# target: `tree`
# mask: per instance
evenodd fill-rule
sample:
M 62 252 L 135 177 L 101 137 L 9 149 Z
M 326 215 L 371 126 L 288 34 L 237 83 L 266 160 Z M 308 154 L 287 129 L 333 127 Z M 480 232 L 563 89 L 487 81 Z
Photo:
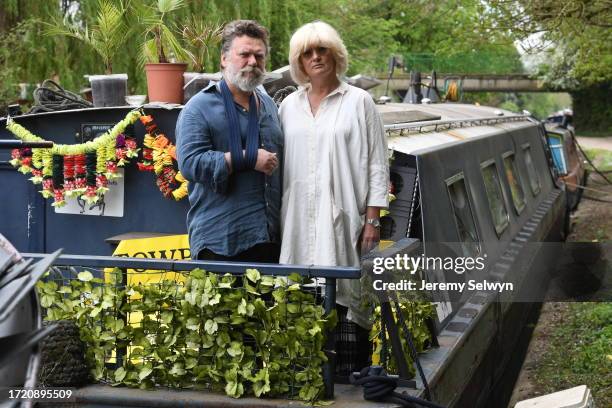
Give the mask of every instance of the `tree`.
M 612 9 L 609 0 L 567 0 L 563 2 L 552 0 L 522 0 L 516 1 L 492 0 L 489 12 L 493 15 L 499 29 L 511 32 L 517 40 L 523 40 L 535 35 L 539 35 L 540 41 L 535 42 L 537 46 L 526 51 L 544 52 L 546 63 L 540 66 L 540 73 L 549 86 L 567 90 L 572 93 L 576 127 L 580 130 L 612 131 L 612 107 L 610 103 L 610 93 L 612 89 L 612 23 Z

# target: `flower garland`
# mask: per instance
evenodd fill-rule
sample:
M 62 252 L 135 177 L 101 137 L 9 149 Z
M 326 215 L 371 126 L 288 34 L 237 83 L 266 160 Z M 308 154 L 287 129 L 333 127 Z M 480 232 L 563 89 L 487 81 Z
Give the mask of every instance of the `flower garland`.
M 97 203 L 108 190 L 108 180 L 119 177 L 117 173 L 117 168 L 126 165 L 130 159 L 138 156 L 138 150 L 133 131 L 133 124 L 142 114 L 138 111 L 131 111 L 109 131 L 93 140 L 81 144 L 71 145 L 56 144 L 51 148 L 29 148 L 13 149 L 11 164 L 24 174 L 32 174 L 31 181 L 35 184 L 42 184 L 41 194 L 46 198 L 54 198 L 53 206 L 58 207 L 65 205 L 65 197 L 79 197 L 90 204 Z M 45 140 L 33 134 L 25 128 L 9 118 L 5 127 L 20 140 L 32 142 Z
M 141 123 L 145 126 L 146 132 L 143 143 L 144 147 L 142 151 L 142 160 L 137 163 L 139 170 L 144 171 L 154 171 L 156 175 L 156 183 L 165 198 L 174 198 L 177 202 L 187 196 L 188 192 L 188 182 L 175 167 L 176 157 L 176 146 L 172 144 L 158 128 L 154 120 L 151 115 L 144 115 L 140 117 Z

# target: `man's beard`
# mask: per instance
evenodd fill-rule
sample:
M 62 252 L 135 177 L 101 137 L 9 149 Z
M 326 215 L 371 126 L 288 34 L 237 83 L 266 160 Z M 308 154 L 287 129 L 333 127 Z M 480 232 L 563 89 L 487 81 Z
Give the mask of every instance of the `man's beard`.
M 244 92 L 252 92 L 255 88 L 263 83 L 264 77 L 264 71 L 263 71 L 257 67 L 247 66 L 241 69 L 234 69 L 233 65 L 229 64 L 225 70 L 224 75 L 225 79 L 233 85 L 237 87 Z M 248 73 L 251 72 L 255 75 L 243 75 L 243 73 Z

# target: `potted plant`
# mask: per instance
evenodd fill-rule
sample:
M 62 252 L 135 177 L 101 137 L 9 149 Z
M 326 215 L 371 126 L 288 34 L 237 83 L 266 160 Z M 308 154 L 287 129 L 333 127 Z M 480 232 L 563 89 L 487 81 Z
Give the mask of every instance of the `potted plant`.
M 60 35 L 71 37 L 81 41 L 90 47 L 101 56 L 105 67 L 105 75 L 93 75 L 89 76 L 92 89 L 92 99 L 95 107 L 108 106 L 120 106 L 125 105 L 125 98 L 127 91 L 127 74 L 113 74 L 112 68 L 113 59 L 125 43 L 128 36 L 128 29 L 124 19 L 125 10 L 122 4 L 118 6 L 108 0 L 97 0 L 98 11 L 95 22 L 91 27 L 79 25 L 66 19 L 49 23 L 44 23 L 47 27 L 44 31 L 45 35 L 53 36 Z
M 180 62 L 171 62 L 172 60 L 183 61 L 188 58 L 175 33 L 175 29 L 166 23 L 168 13 L 181 8 L 185 5 L 184 0 L 158 0 L 156 6 L 151 6 L 143 4 L 134 7 L 140 24 L 144 27 L 141 60 L 144 64 L 147 78 L 147 84 L 149 101 L 154 102 L 183 103 L 183 75 L 188 64 Z
M 210 80 L 204 74 L 210 54 L 210 49 L 215 46 L 220 42 L 223 25 L 216 23 L 208 23 L 196 17 L 192 17 L 183 28 L 181 32 L 186 54 L 192 71 L 183 73 L 184 83 L 183 87 L 184 95 L 183 103 L 185 103 L 193 96 L 207 85 Z

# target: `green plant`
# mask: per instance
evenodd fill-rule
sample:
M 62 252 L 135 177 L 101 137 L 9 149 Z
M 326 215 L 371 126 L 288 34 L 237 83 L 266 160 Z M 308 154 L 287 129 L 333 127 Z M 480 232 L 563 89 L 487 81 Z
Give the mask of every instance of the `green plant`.
M 106 74 L 112 74 L 112 61 L 125 43 L 128 36 L 128 29 L 124 20 L 125 9 L 122 3 L 118 6 L 113 3 L 109 0 L 97 0 L 98 11 L 96 17 L 96 23 L 89 27 L 85 24 L 84 28 L 80 23 L 70 22 L 66 17 L 62 20 L 56 20 L 50 23 L 42 23 L 47 27 L 44 31 L 45 35 L 52 36 L 59 35 L 71 37 L 79 40 L 90 47 L 102 57 Z
M 196 72 L 204 72 L 211 48 L 220 42 L 223 25 L 217 23 L 209 24 L 197 17 L 192 16 L 182 30 L 182 36 L 185 46 L 185 51 L 189 59 L 192 70 Z
M 144 41 L 142 44 L 142 53 L 139 59 L 141 64 L 148 62 L 168 63 L 173 58 L 177 60 L 183 61 L 187 59 L 187 55 L 177 36 L 177 30 L 175 26 L 166 21 L 168 14 L 185 6 L 184 0 L 158 0 L 156 6 L 140 3 L 134 3 L 131 9 L 140 25 L 145 28 L 142 34 Z
M 431 341 L 431 335 L 426 323 L 427 319 L 432 318 L 434 313 L 433 305 L 429 302 L 401 302 L 399 305 L 404 319 L 411 333 L 415 347 L 418 353 L 424 351 Z M 372 363 L 378 365 L 382 365 L 390 373 L 397 374 L 397 366 L 388 335 L 384 332 L 384 341 L 383 343 L 382 319 L 380 306 L 376 306 L 374 313 L 374 323 L 370 333 L 370 340 L 373 341 L 374 348 L 372 356 Z M 404 356 L 413 375 L 415 374 L 413 362 L 407 340 L 409 334 L 405 333 L 402 325 L 399 325 L 400 339 L 402 346 Z M 393 311 L 394 318 L 398 321 L 396 312 Z
M 222 276 L 198 269 L 191 271 L 184 282 L 167 279 L 157 283 L 119 285 L 122 273 L 117 269 L 106 275 L 106 281 L 96 278 L 88 271 L 79 272 L 76 278 L 61 286 L 53 280 L 37 283 L 41 304 L 46 310 L 46 320 L 75 320 L 80 329 L 81 339 L 87 344 L 86 356 L 96 380 L 104 379 L 116 385 L 149 388 L 156 386 L 185 387 L 206 386 L 236 398 L 246 394 L 261 396 L 296 396 L 302 400 L 313 401 L 320 397 L 323 387 L 321 365 L 326 359 L 323 349 L 326 331 L 335 325 L 334 315 L 324 316 L 324 309 L 315 303 L 314 295 L 302 289 L 305 282 L 297 273 L 288 279 L 263 276 L 255 269 L 248 269 L 239 284 L 237 278 L 228 274 Z M 115 357 L 122 348 L 126 356 L 119 360 L 120 366 L 113 369 L 106 363 L 116 363 Z
M 4 45 L 0 49 L 0 114 L 4 115 L 6 107 L 11 103 L 16 100 L 19 95 L 19 90 L 18 86 L 19 78 L 22 72 L 22 67 L 13 63 L 13 57 L 14 48 L 18 46 L 23 31 L 22 26 L 18 26 L 7 32 L 0 34 L 0 43 Z

